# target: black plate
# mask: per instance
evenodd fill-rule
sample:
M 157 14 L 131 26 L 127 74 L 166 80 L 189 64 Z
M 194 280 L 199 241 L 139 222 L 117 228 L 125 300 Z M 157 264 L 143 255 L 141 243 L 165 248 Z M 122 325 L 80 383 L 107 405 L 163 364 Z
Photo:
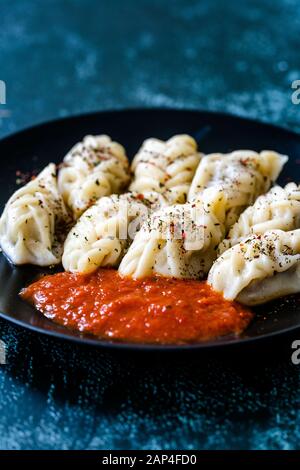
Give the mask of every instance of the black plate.
M 296 134 L 280 128 L 233 116 L 206 112 L 157 109 L 154 110 L 138 110 L 102 112 L 58 120 L 23 131 L 0 141 L 0 151 L 3 161 L 0 177 L 0 204 L 2 209 L 8 198 L 16 189 L 16 171 L 29 172 L 40 170 L 51 161 L 59 163 L 71 146 L 89 133 L 94 134 L 105 133 L 110 135 L 125 146 L 129 156 L 134 155 L 144 138 L 153 136 L 164 139 L 178 133 L 187 133 L 196 138 L 202 152 L 227 152 L 245 147 L 254 150 L 271 149 L 290 156 L 278 182 L 284 184 L 291 180 L 296 182 L 300 181 L 300 136 Z M 255 320 L 241 337 L 223 337 L 217 340 L 194 345 L 176 346 L 159 346 L 109 342 L 68 330 L 51 322 L 29 305 L 23 302 L 18 296 L 20 289 L 28 284 L 41 272 L 49 271 L 29 266 L 14 268 L 1 253 L 0 258 L 0 316 L 15 323 L 39 332 L 67 339 L 99 346 L 151 349 L 183 349 L 200 348 L 241 343 L 267 338 L 300 328 L 300 301 L 297 296 L 284 298 L 256 309 L 257 314 Z

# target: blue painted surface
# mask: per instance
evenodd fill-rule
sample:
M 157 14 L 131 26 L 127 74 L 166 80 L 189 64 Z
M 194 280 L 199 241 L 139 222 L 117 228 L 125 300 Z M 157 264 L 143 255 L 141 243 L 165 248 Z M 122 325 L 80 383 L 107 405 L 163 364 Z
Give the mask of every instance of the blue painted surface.
M 7 103 L 0 111 L 9 110 L 11 114 L 1 120 L 0 135 L 4 136 L 24 127 L 57 117 L 89 111 L 141 106 L 168 106 L 226 111 L 282 125 L 300 131 L 300 107 L 291 103 L 291 82 L 300 78 L 299 39 L 300 19 L 299 2 L 295 0 L 197 1 L 167 0 L 42 0 L 0 0 L 0 78 L 7 84 Z M 167 448 L 212 449 L 229 448 L 298 449 L 300 440 L 300 368 L 292 365 L 290 359 L 290 340 L 255 353 L 247 351 L 222 354 L 167 358 L 158 356 L 143 358 L 95 351 L 37 336 L 0 321 L 0 336 L 8 345 L 8 364 L 0 367 L 0 449 L 70 449 Z

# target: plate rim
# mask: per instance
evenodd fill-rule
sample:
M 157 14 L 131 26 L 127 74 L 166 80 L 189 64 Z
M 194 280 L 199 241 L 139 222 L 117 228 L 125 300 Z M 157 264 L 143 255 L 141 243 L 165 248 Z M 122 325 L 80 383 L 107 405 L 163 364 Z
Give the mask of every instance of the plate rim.
M 271 340 L 271 339 L 285 336 L 293 332 L 300 330 L 300 325 L 297 325 L 273 332 L 268 333 L 253 337 L 246 337 L 227 339 L 222 339 L 210 341 L 197 343 L 175 344 L 168 344 L 142 343 L 109 341 L 90 337 L 91 336 L 79 336 L 76 331 L 66 329 L 70 334 L 60 332 L 53 330 L 48 330 L 38 326 L 35 326 L 13 317 L 0 311 L 0 318 L 5 320 L 15 325 L 39 334 L 54 338 L 61 341 L 66 340 L 70 342 L 82 345 L 117 350 L 139 351 L 166 352 L 171 352 L 207 350 L 217 350 L 225 348 L 245 347 L 250 345 L 254 342 L 260 344 L 264 341 Z
M 71 120 L 85 118 L 90 118 L 95 117 L 100 114 L 103 115 L 107 114 L 134 113 L 161 112 L 165 112 L 201 114 L 213 117 L 224 118 L 232 118 L 236 120 L 247 122 L 251 124 L 261 125 L 278 131 L 288 133 L 291 137 L 300 138 L 300 131 L 298 132 L 277 124 L 274 124 L 261 120 L 234 114 L 235 113 L 216 111 L 212 111 L 204 109 L 188 108 L 156 107 L 127 107 L 125 108 L 108 109 L 101 111 L 93 111 L 82 113 L 71 114 L 63 117 L 58 117 L 37 123 L 37 124 L 26 126 L 15 132 L 13 132 L 0 138 L 0 144 L 5 143 L 9 140 L 14 138 L 19 137 L 28 132 L 41 129 L 50 125 L 54 125 Z
M 267 333 L 258 336 L 250 337 L 233 338 L 208 341 L 207 342 L 180 344 L 150 344 L 127 342 L 115 342 L 87 336 L 80 336 L 77 331 L 67 330 L 69 334 L 36 326 L 14 317 L 0 310 L 0 317 L 8 322 L 31 331 L 42 335 L 46 335 L 61 341 L 66 340 L 75 344 L 94 346 L 111 350 L 147 351 L 158 352 L 207 350 L 243 346 L 267 340 L 300 330 L 300 324 L 285 328 L 281 330 Z M 190 108 L 154 107 L 126 107 L 73 114 L 48 120 L 29 126 L 0 138 L 0 144 L 5 144 L 30 132 L 37 132 L 41 129 L 64 122 L 86 118 L 90 118 L 114 114 L 162 112 L 201 114 L 208 117 L 223 119 L 233 119 L 242 122 L 265 127 L 278 132 L 282 132 L 288 136 L 293 138 L 300 139 L 300 132 L 281 126 L 263 121 L 226 112 L 212 111 L 204 109 Z

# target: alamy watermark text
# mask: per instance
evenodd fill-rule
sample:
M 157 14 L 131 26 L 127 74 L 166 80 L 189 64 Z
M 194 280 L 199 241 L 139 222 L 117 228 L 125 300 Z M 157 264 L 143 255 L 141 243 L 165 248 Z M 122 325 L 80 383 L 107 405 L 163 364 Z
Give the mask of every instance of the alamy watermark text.
M 6 105 L 6 83 L 2 80 L 0 80 L 0 104 L 2 105 Z
M 291 88 L 295 90 L 292 94 L 291 96 L 291 100 L 293 104 L 298 105 L 300 104 L 300 80 L 294 80 L 291 85 Z
M 6 346 L 4 342 L 5 341 L 0 340 L 0 365 L 2 365 L 6 364 Z

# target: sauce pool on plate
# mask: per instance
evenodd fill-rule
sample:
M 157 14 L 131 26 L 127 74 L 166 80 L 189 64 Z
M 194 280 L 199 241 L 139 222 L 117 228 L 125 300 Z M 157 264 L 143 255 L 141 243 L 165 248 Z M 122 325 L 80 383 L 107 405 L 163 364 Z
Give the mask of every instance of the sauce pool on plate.
M 216 292 L 204 281 L 172 279 L 157 276 L 138 280 L 120 277 L 117 271 L 112 269 L 101 269 L 90 275 L 83 275 L 64 272 L 43 277 L 26 288 L 20 294 L 23 299 L 30 302 L 48 318 L 61 325 L 106 339 L 125 342 L 163 344 L 177 344 L 194 343 L 230 334 L 239 334 L 247 327 L 253 317 L 253 312 L 237 303 L 225 300 L 222 295 Z

